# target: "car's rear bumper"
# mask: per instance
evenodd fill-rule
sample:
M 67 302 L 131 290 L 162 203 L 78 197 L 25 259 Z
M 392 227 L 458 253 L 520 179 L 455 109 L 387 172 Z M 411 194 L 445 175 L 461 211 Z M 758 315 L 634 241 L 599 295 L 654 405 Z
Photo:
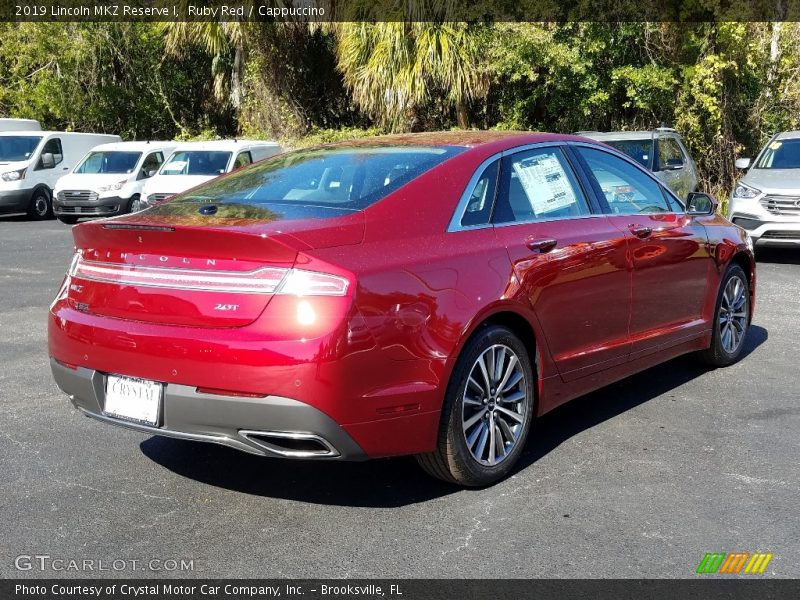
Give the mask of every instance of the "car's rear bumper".
M 288 458 L 315 458 L 357 460 L 368 458 L 356 442 L 332 419 L 314 407 L 292 399 L 274 396 L 256 398 L 200 393 L 193 387 L 168 383 L 164 390 L 158 426 L 151 426 L 110 416 L 104 412 L 106 374 L 81 367 L 71 368 L 51 359 L 52 373 L 59 388 L 67 394 L 74 405 L 86 415 L 110 423 L 152 434 L 220 444 L 254 454 Z
M 160 382 L 167 386 L 162 427 L 153 433 L 183 437 L 217 436 L 211 440 L 251 451 L 254 443 L 241 434 L 242 430 L 286 431 L 317 434 L 329 441 L 343 458 L 375 457 L 429 452 L 436 446 L 442 390 L 423 379 L 432 367 L 425 361 L 389 361 L 376 350 L 369 336 L 352 329 L 342 337 L 340 331 L 316 340 L 275 340 L 277 325 L 264 318 L 247 327 L 206 329 L 129 321 L 87 314 L 68 307 L 64 300 L 56 299 L 49 315 L 49 354 L 57 362 L 53 372 L 61 388 L 75 399 L 75 404 L 90 415 L 102 418 L 105 374 L 123 375 Z M 214 394 L 199 393 L 198 389 L 214 389 Z M 113 423 L 143 429 L 114 419 Z

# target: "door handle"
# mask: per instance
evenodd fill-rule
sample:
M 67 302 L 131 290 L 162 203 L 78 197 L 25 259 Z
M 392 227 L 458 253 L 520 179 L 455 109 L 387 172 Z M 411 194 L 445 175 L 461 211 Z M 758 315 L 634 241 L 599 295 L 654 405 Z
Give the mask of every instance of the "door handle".
M 634 236 L 641 238 L 645 238 L 649 236 L 652 232 L 652 228 L 645 226 L 630 224 L 629 229 Z
M 557 244 L 557 240 L 549 238 L 543 239 L 535 239 L 531 238 L 526 241 L 526 245 L 530 250 L 537 251 L 540 253 L 546 253 L 555 248 Z

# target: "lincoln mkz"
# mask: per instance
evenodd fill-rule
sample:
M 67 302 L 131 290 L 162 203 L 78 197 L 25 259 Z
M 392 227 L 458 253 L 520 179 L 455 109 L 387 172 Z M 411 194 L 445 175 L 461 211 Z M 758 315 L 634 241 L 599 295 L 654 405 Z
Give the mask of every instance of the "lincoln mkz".
M 262 456 L 346 460 L 413 454 L 431 475 L 466 486 L 485 486 L 508 474 L 523 450 L 534 418 L 571 399 L 690 351 L 717 368 L 741 358 L 754 305 L 755 263 L 748 233 L 716 214 L 716 200 L 699 192 L 679 199 L 645 168 L 609 146 L 576 136 L 490 132 L 454 132 L 380 137 L 284 153 L 219 178 L 137 213 L 74 226 L 76 252 L 49 314 L 49 351 L 54 379 L 80 411 L 102 421 L 153 434 L 217 443 Z

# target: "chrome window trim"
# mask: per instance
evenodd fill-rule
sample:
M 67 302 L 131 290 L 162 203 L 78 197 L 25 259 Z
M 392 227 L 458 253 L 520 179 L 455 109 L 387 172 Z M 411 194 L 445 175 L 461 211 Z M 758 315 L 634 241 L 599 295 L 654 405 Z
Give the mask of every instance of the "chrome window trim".
M 475 187 L 486 169 L 496 160 L 500 160 L 506 156 L 530 150 L 549 148 L 557 148 L 563 152 L 562 148 L 566 145 L 574 143 L 569 141 L 549 141 L 522 145 L 513 147 L 494 154 L 486 159 L 479 165 L 469 181 L 456 207 L 447 229 L 446 233 L 475 230 L 512 225 L 517 225 L 567 220 L 573 218 L 583 218 L 589 216 L 602 216 L 597 214 L 584 215 L 580 217 L 566 217 L 525 221 L 517 221 L 498 224 L 488 223 L 466 226 L 460 224 Z M 584 144 L 590 147 L 597 147 L 590 144 Z M 584 198 L 589 205 L 588 198 Z M 568 164 L 569 168 L 575 168 Z M 587 207 L 591 210 L 591 206 Z
M 457 204 L 452 217 L 448 225 L 446 232 L 468 231 L 492 227 L 491 222 L 465 226 L 460 224 L 465 215 L 466 209 L 478 182 L 488 167 L 502 158 L 504 152 L 499 152 L 485 159 L 476 169 L 469 181 Z

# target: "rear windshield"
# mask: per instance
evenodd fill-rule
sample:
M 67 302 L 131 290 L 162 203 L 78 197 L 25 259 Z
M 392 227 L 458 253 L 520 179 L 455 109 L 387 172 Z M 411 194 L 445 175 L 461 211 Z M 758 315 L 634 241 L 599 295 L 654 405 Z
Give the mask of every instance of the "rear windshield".
M 7 162 L 28 160 L 34 152 L 42 139 L 42 136 L 0 136 L 0 161 Z
M 388 146 L 382 147 L 304 149 L 271 158 L 220 179 L 208 183 L 172 200 L 167 204 L 204 203 L 251 205 L 255 206 L 272 205 L 289 208 L 314 206 L 347 210 L 360 210 L 376 202 L 408 182 L 463 150 L 457 147 L 427 147 Z
M 100 151 L 96 152 L 91 152 L 75 170 L 74 173 L 85 174 L 125 174 L 132 173 L 142 154 L 138 152 L 114 151 Z
M 796 169 L 800 168 L 800 139 L 789 139 L 785 140 L 776 140 L 767 145 L 755 166 L 758 169 Z
M 603 140 L 603 142 L 613 147 L 627 155 L 636 161 L 645 168 L 651 169 L 653 154 L 653 143 L 652 139 L 642 139 L 640 140 Z
M 211 175 L 215 176 L 225 172 L 231 156 L 231 152 L 219 151 L 181 151 L 173 154 L 160 170 L 159 175 Z

